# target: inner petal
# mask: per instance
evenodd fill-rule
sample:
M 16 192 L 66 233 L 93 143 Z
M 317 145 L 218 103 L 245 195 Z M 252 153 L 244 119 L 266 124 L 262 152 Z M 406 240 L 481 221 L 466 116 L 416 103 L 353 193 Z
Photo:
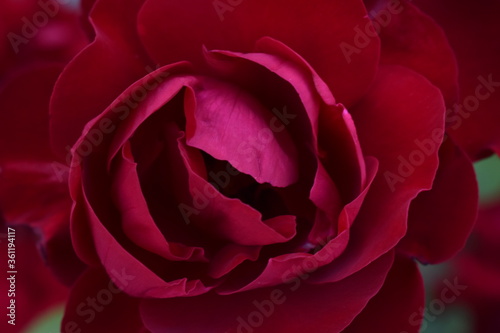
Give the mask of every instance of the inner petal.
M 204 151 L 216 159 L 229 161 L 235 168 L 251 176 L 260 183 L 269 183 L 277 187 L 285 187 L 294 183 L 298 180 L 299 171 L 297 150 L 292 139 L 281 120 L 282 115 L 278 112 L 269 110 L 241 89 L 235 86 L 213 80 L 205 79 L 191 89 L 191 102 L 186 105 L 186 123 L 187 145 Z

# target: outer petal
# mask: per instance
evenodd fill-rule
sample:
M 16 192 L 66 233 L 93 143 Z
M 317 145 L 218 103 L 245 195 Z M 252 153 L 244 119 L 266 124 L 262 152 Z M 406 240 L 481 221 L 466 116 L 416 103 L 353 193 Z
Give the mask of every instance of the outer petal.
M 82 131 L 85 124 L 101 112 L 129 85 L 140 77 L 153 70 L 146 60 L 137 37 L 134 23 L 136 14 L 143 0 L 135 0 L 124 2 L 113 0 L 101 0 L 96 3 L 93 9 L 91 17 L 96 31 L 96 40 L 71 61 L 60 77 L 55 87 L 51 103 L 51 134 L 52 144 L 58 153 L 63 156 L 68 154 L 68 150 L 74 143 Z
M 382 53 L 381 64 L 401 65 L 410 68 L 426 77 L 441 90 L 446 102 L 450 105 L 456 101 L 458 93 L 458 75 L 455 57 L 443 31 L 432 19 L 406 0 L 378 0 L 370 12 L 375 26 L 383 26 L 380 30 L 380 36 L 382 43 Z
M 349 324 L 355 315 L 361 311 L 368 301 L 379 289 L 383 282 L 393 260 L 393 254 L 388 254 L 356 274 L 338 283 L 319 285 L 311 285 L 304 281 L 281 285 L 274 288 L 263 288 L 227 296 L 222 296 L 211 293 L 193 298 L 155 300 L 143 300 L 141 307 L 141 314 L 147 328 L 153 333 L 199 332 L 213 333 L 226 332 L 283 332 L 296 333 L 308 331 L 338 333 Z
M 74 189 L 72 194 L 76 203 L 72 215 L 72 234 L 77 252 L 87 261 L 97 262 L 96 254 L 109 274 L 126 269 L 131 274 L 136 274 L 136 282 L 123 287 L 128 294 L 140 297 L 174 297 L 200 294 L 209 290 L 198 280 L 190 280 L 185 277 L 167 281 L 158 276 L 170 272 L 167 261 L 160 261 L 160 257 L 156 258 L 149 252 L 148 257 L 154 259 L 151 265 L 155 265 L 157 272 L 154 271 L 138 258 L 142 254 L 141 250 L 123 240 L 120 235 L 112 234 L 100 221 L 81 188 L 81 184 L 73 183 Z M 118 225 L 119 219 L 114 219 L 114 226 Z M 81 235 L 76 232 L 80 230 L 84 231 Z M 78 171 L 74 171 L 76 177 Z M 81 251 L 83 247 L 86 252 Z M 121 244 L 120 240 L 126 244 Z
M 474 169 L 470 161 L 459 148 L 455 146 L 449 138 L 440 149 L 440 165 L 432 189 L 422 193 L 411 203 L 407 234 L 400 244 L 399 250 L 404 252 L 411 257 L 415 257 L 422 262 L 435 264 L 448 259 L 453 256 L 464 246 L 476 219 L 477 212 L 478 192 Z
M 197 65 L 202 64 L 202 45 L 206 45 L 208 49 L 221 49 L 242 52 L 252 52 L 255 43 L 260 37 L 268 36 L 283 42 L 304 57 L 328 84 L 339 102 L 350 105 L 362 95 L 373 78 L 378 61 L 379 43 L 378 38 L 374 38 L 356 48 L 355 43 L 356 27 L 370 25 L 362 1 L 334 1 L 320 0 L 311 5 L 304 2 L 280 0 L 270 1 L 259 0 L 247 1 L 238 1 L 236 7 L 221 1 L 191 0 L 192 1 L 178 0 L 173 1 L 149 0 L 144 5 L 139 16 L 139 27 L 142 40 L 153 59 L 161 64 L 185 60 L 191 61 Z M 356 49 L 356 53 L 350 53 L 344 50 L 350 47 Z
M 438 166 L 438 147 L 441 143 L 444 130 L 444 103 L 441 93 L 423 77 L 410 70 L 397 66 L 382 67 L 377 81 L 365 98 L 352 112 L 363 150 L 367 154 L 375 156 L 380 162 L 379 172 L 364 202 L 360 212 L 351 229 L 351 239 L 345 252 L 331 265 L 323 269 L 316 281 L 335 281 L 355 272 L 396 245 L 406 232 L 408 211 L 411 200 L 415 198 L 420 191 L 430 189 Z M 434 150 L 427 155 L 418 150 L 417 141 L 434 140 Z M 410 165 L 410 160 L 415 162 L 415 166 Z
M 500 30 L 500 23 L 498 16 L 500 5 L 498 1 L 485 0 L 475 1 L 458 1 L 447 0 L 439 1 L 419 0 L 415 2 L 433 17 L 442 27 L 446 33 L 458 60 L 460 92 L 459 103 L 453 107 L 447 120 L 448 132 L 455 140 L 473 159 L 478 159 L 494 151 L 500 155 L 500 92 L 500 40 L 497 35 Z
M 411 260 L 403 257 L 397 257 L 390 271 L 383 287 L 370 301 L 367 306 L 363 311 L 343 333 L 358 333 L 362 332 L 381 333 L 418 333 L 420 330 L 420 322 L 423 317 L 422 311 L 425 304 L 425 292 L 423 283 L 417 264 Z

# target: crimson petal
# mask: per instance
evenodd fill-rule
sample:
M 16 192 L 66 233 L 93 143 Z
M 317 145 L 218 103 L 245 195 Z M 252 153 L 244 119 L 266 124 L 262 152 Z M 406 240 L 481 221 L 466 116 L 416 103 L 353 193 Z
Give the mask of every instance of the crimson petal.
M 167 330 L 172 333 L 195 332 L 217 333 L 222 332 L 243 332 L 248 331 L 258 333 L 277 332 L 301 333 L 306 331 L 335 333 L 343 330 L 365 306 L 369 299 L 379 291 L 393 261 L 393 253 L 384 256 L 356 274 L 340 282 L 321 285 L 311 285 L 301 280 L 271 288 L 263 288 L 241 293 L 225 296 L 210 293 L 194 298 L 184 298 L 157 300 L 143 300 L 141 306 L 141 314 L 146 327 L 153 333 L 162 333 Z
M 418 267 L 415 262 L 407 258 L 397 256 L 382 288 L 369 302 L 366 308 L 354 320 L 343 333 L 375 332 L 394 333 L 416 333 L 420 332 L 420 326 L 423 315 L 422 311 L 425 304 L 425 292 L 423 282 Z
M 361 0 L 343 2 L 339 1 L 318 0 L 313 7 L 300 1 L 277 0 L 273 1 L 257 0 L 240 2 L 237 7 L 218 1 L 193 0 L 188 2 L 179 0 L 171 1 L 147 0 L 142 8 L 138 19 L 141 38 L 151 57 L 160 64 L 186 60 L 203 67 L 202 45 L 206 45 L 208 49 L 221 49 L 242 52 L 251 52 L 257 39 L 268 36 L 284 43 L 302 55 L 328 84 L 339 102 L 350 105 L 363 95 L 374 76 L 378 62 L 379 46 L 379 38 L 374 38 L 360 48 L 355 48 L 356 27 L 371 25 Z M 355 54 L 346 53 L 346 44 L 357 50 Z M 259 24 L 255 24 L 255 19 L 259 19 Z M 181 33 L 171 33 L 177 30 Z
M 355 272 L 395 246 L 406 233 L 408 212 L 411 201 L 422 191 L 431 188 L 438 166 L 438 148 L 441 143 L 444 131 L 444 102 L 440 91 L 423 77 L 408 69 L 397 66 L 382 66 L 377 81 L 365 98 L 352 112 L 364 153 L 377 158 L 380 162 L 379 172 L 371 188 L 351 229 L 351 238 L 347 249 L 334 263 L 322 269 L 321 276 L 315 277 L 318 281 L 336 281 Z M 429 140 L 433 145 L 428 155 L 421 151 L 418 142 Z M 417 161 L 415 166 L 410 165 L 408 160 Z M 413 169 L 405 169 L 401 166 L 411 166 Z
M 473 227 L 477 214 L 478 192 L 474 169 L 468 157 L 449 139 L 442 146 L 440 150 L 440 165 L 432 189 L 428 191 L 420 193 L 410 206 L 407 234 L 399 245 L 399 250 L 412 257 L 416 257 L 420 262 L 435 264 L 449 259 L 462 249 Z
M 51 104 L 51 141 L 56 152 L 62 156 L 67 155 L 69 149 L 77 139 L 82 131 L 85 124 L 101 112 L 129 85 L 152 70 L 151 65 L 145 57 L 133 23 L 143 0 L 133 0 L 125 2 L 114 0 L 100 0 L 94 5 L 91 16 L 96 32 L 96 39 L 71 61 L 60 76 L 55 86 Z
M 460 101 L 450 109 L 450 114 L 447 120 L 448 132 L 459 146 L 463 148 L 473 160 L 481 158 L 493 151 L 500 155 L 500 111 L 500 95 L 499 91 L 500 81 L 500 40 L 497 35 L 500 30 L 500 23 L 498 16 L 500 5 L 498 1 L 485 0 L 475 1 L 462 1 L 444 0 L 440 1 L 416 0 L 416 4 L 433 17 L 445 32 L 456 55 L 459 68 Z

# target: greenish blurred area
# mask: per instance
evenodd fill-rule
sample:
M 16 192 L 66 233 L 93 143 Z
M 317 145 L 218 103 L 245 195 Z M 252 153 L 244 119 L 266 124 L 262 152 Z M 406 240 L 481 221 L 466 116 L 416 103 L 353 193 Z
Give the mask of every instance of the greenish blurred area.
M 451 305 L 445 309 L 443 313 L 437 316 L 429 316 L 425 318 L 425 324 L 421 332 L 428 333 L 469 333 L 473 332 L 470 316 L 466 309 L 456 305 Z M 481 204 L 488 204 L 500 198 L 500 158 L 496 155 L 475 164 L 475 168 L 479 184 Z M 57 333 L 61 331 L 59 327 L 63 314 L 63 308 L 62 306 L 45 314 L 36 320 L 24 333 Z M 427 299 L 429 300 L 434 298 L 431 291 L 434 286 L 445 278 L 447 264 L 427 266 L 420 266 L 428 292 Z
M 64 306 L 62 305 L 53 309 L 52 309 L 45 313 L 36 320 L 26 329 L 25 329 L 23 333 L 60 333 L 60 325 L 63 316 Z
M 472 320 L 467 309 L 459 305 L 450 304 L 443 313 L 438 316 L 426 318 L 427 327 L 424 326 L 420 333 L 470 333 L 475 332 L 472 324 Z M 500 200 L 500 158 L 496 155 L 478 162 L 474 164 L 478 182 L 480 194 L 480 205 L 487 205 Z M 428 302 L 436 297 L 432 293 L 433 289 L 446 278 L 448 263 L 437 265 L 421 266 L 421 271 L 426 285 L 427 295 Z

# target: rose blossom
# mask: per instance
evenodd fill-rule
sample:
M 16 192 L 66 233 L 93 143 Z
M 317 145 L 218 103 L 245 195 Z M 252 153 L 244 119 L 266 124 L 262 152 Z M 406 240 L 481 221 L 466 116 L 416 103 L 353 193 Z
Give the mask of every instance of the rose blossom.
M 51 165 L 58 178 L 65 181 L 67 174 L 72 201 L 71 234 L 75 251 L 88 268 L 74 285 L 62 325 L 63 332 L 145 332 L 305 332 L 367 332 L 378 326 L 385 332 L 418 332 L 420 322 L 409 319 L 424 305 L 423 286 L 416 262 L 437 263 L 452 257 L 464 244 L 475 218 L 477 190 L 470 160 L 445 133 L 446 108 L 458 100 L 457 71 L 453 52 L 438 25 L 413 5 L 403 1 L 360 2 L 320 1 L 314 6 L 289 1 L 187 2 L 154 0 L 122 2 L 102 0 L 94 4 L 90 14 L 96 40 L 73 59 L 56 82 L 51 99 L 51 141 L 60 158 Z

